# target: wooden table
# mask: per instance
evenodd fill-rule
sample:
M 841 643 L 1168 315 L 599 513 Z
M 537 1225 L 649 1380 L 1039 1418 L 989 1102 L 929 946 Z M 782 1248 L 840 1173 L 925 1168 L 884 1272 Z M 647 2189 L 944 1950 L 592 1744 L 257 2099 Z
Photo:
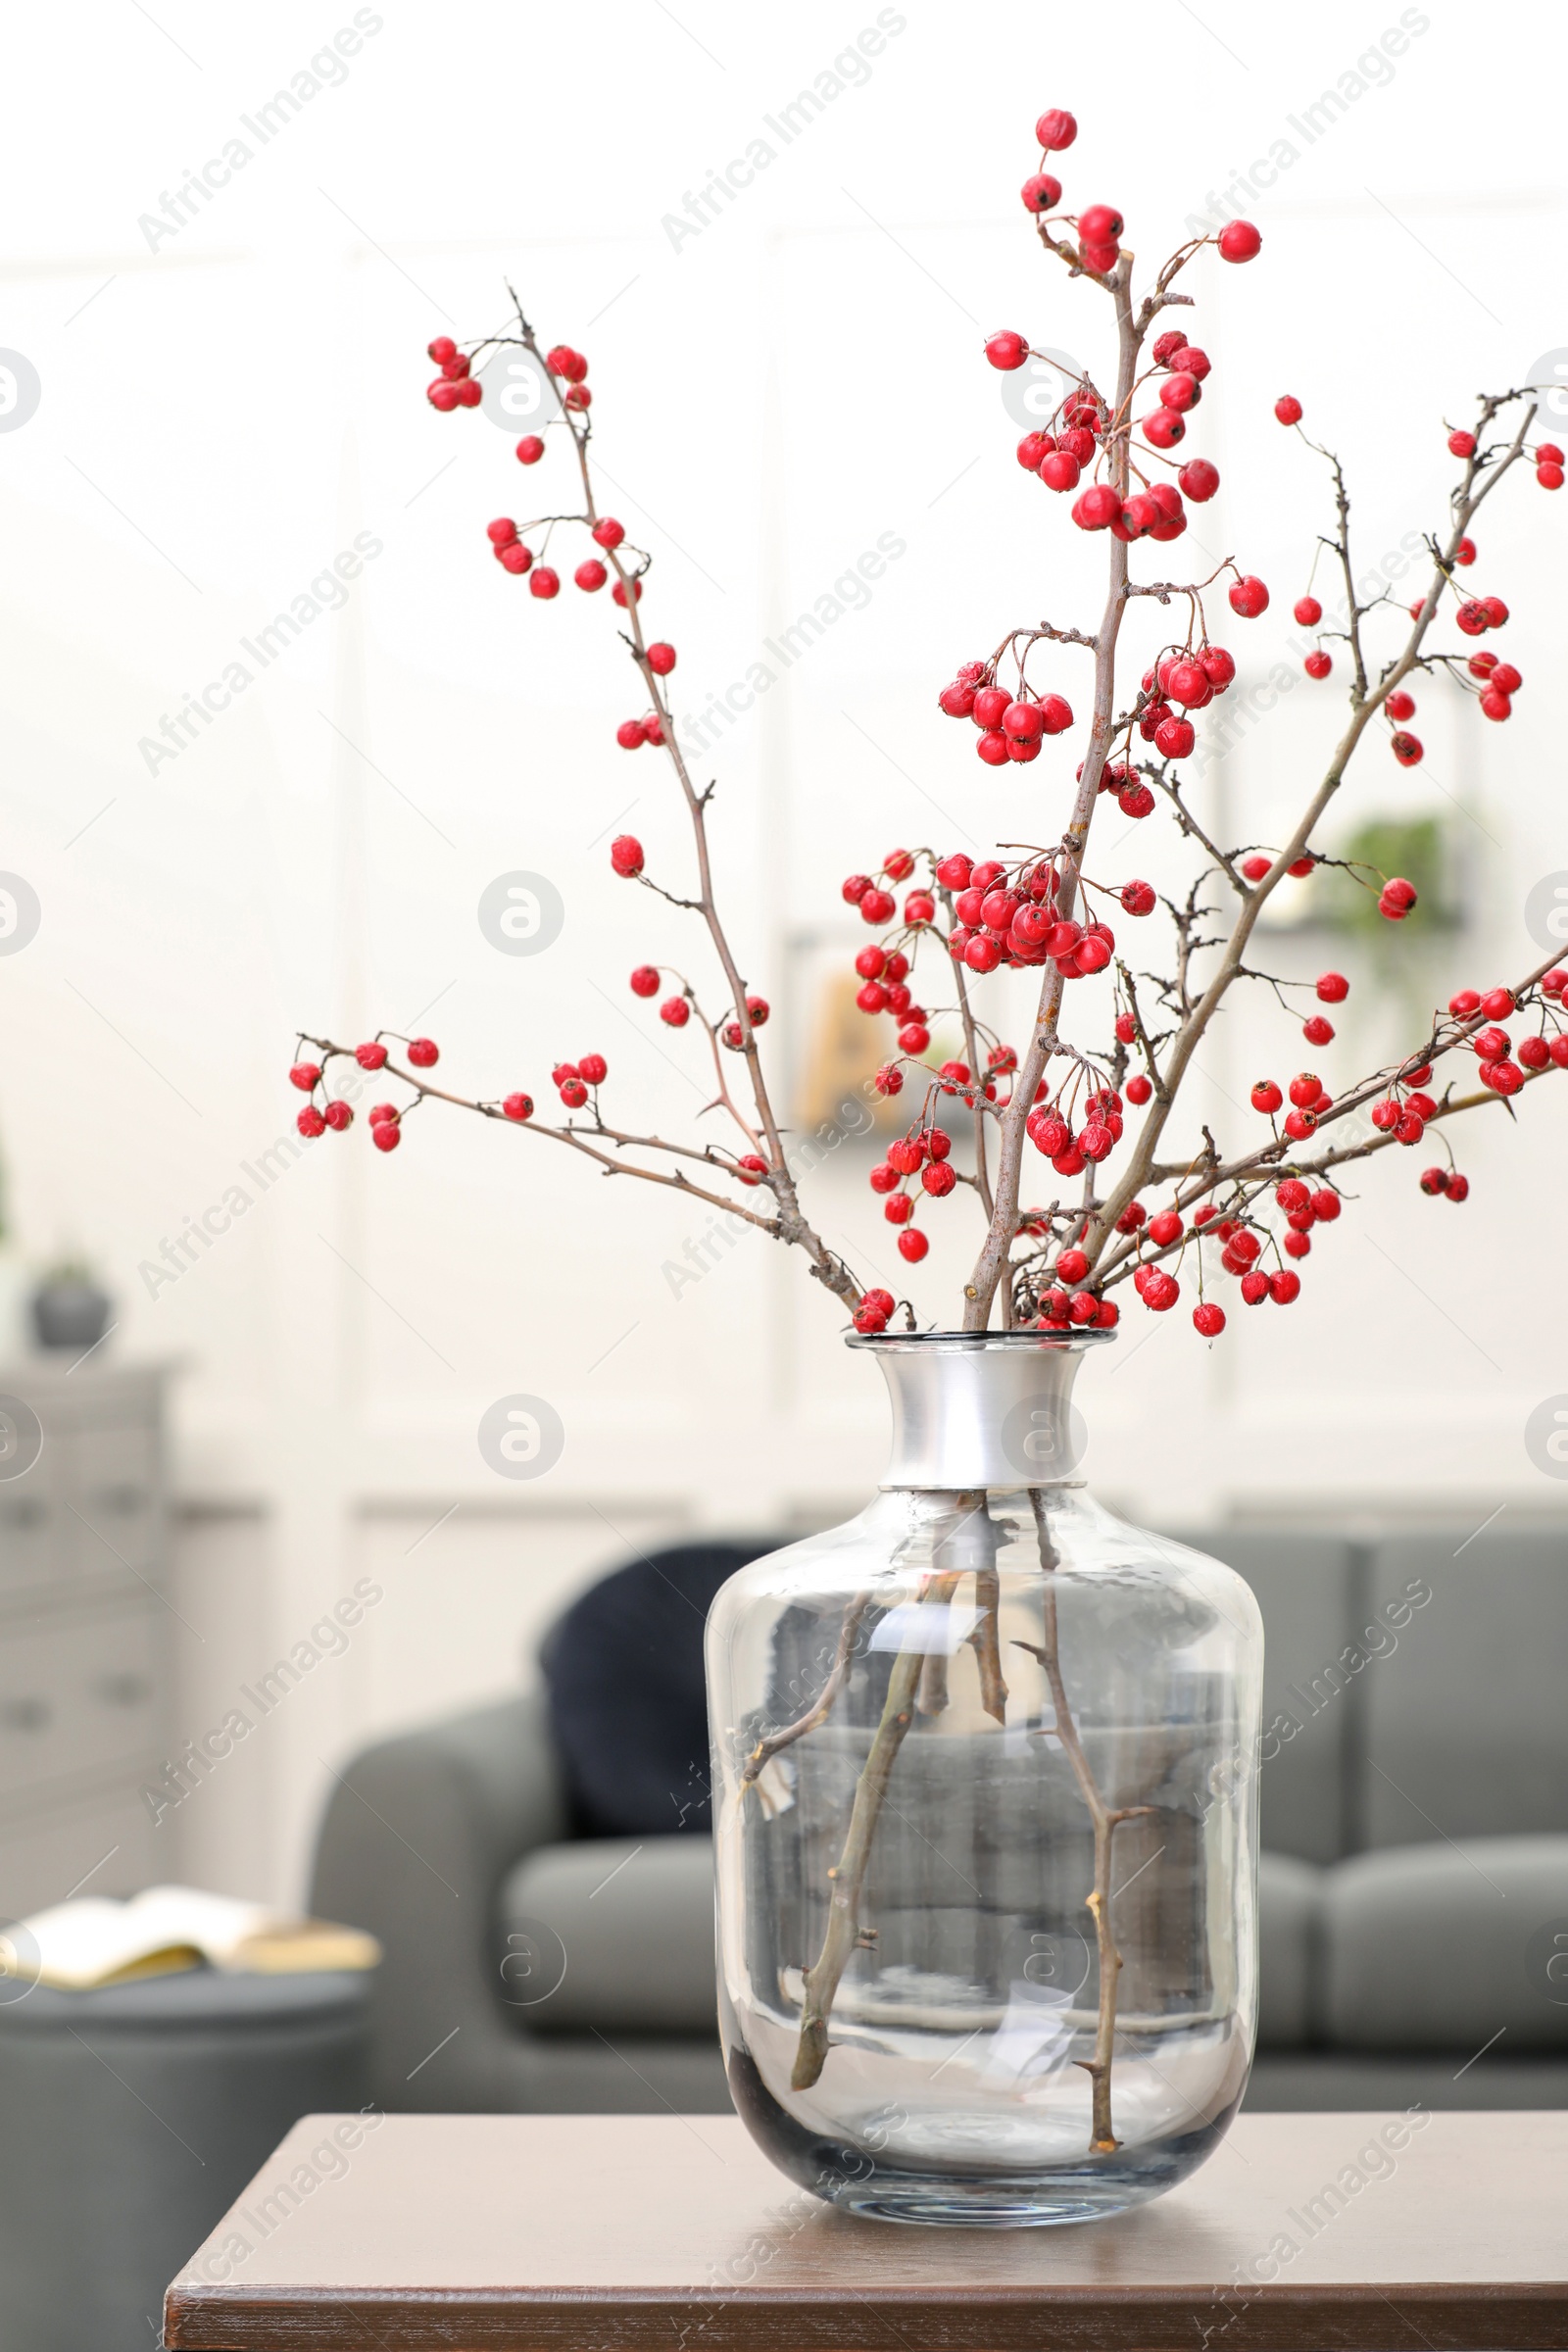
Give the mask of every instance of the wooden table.
M 168 2290 L 165 2341 L 178 2352 L 347 2347 L 360 2352 L 1289 2352 L 1289 2347 L 1530 2352 L 1568 2345 L 1568 2115 L 1524 2112 L 1389 2117 L 1247 2115 L 1199 2174 L 1152 2205 L 1096 2225 L 1012 2231 L 898 2227 L 834 2212 L 773 2171 L 734 2118 L 409 2116 L 306 2119 Z

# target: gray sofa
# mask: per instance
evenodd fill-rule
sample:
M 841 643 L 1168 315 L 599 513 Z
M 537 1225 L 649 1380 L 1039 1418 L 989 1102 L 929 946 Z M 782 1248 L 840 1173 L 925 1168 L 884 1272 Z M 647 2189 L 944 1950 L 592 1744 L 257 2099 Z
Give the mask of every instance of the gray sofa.
M 1262 1764 L 1262 1998 L 1258 2055 L 1247 2104 L 1263 2109 L 1568 2106 L 1568 1534 L 1457 1530 L 1358 1544 L 1299 1533 L 1207 1533 L 1193 1539 L 1234 1565 L 1255 1589 L 1268 1632 Z M 710 1846 L 705 1838 L 575 1838 L 543 1697 L 531 1691 L 366 1750 L 335 1786 L 319 1835 L 311 1900 L 317 1912 L 369 1928 L 386 1947 L 376 1992 L 374 2092 L 390 2109 L 722 2112 L 730 2103 L 714 2036 Z

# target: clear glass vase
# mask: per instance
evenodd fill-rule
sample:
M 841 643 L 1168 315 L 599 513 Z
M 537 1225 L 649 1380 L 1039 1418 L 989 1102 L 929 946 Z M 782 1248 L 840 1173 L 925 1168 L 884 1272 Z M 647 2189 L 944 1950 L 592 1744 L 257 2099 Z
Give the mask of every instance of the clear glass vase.
M 1226 2132 L 1248 2081 L 1255 2020 L 1256 1756 L 1262 1666 L 1262 1622 L 1246 1583 L 1215 1560 L 1134 1527 L 1095 1502 L 1071 1474 L 1085 1447 L 1070 1390 L 1082 1356 L 1112 1334 L 1031 1332 L 852 1340 L 877 1356 L 893 1393 L 894 1455 L 879 1494 L 857 1519 L 753 1563 L 725 1585 L 709 1619 L 708 1653 L 717 1872 L 720 2020 L 732 2094 L 755 2138 L 787 2176 L 838 2205 L 893 2220 L 1017 2226 L 1094 2219 L 1160 2194 L 1199 2165 Z

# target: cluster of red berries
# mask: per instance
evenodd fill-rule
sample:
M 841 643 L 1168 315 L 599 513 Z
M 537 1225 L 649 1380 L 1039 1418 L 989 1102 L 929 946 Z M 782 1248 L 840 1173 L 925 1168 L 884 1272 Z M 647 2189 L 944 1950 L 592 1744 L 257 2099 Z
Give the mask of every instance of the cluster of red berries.
M 1189 758 L 1197 743 L 1191 712 L 1201 710 L 1230 687 L 1238 673 L 1235 662 L 1227 649 L 1207 643 L 1165 651 L 1143 676 L 1137 718 L 1139 733 L 1166 760 Z M 1256 612 L 1266 609 L 1268 593 L 1260 580 L 1245 580 L 1237 584 L 1257 592 L 1248 602 Z
M 563 1061 L 554 1066 L 551 1074 L 564 1105 L 569 1110 L 581 1108 L 589 1102 L 591 1090 L 602 1085 L 608 1074 L 608 1066 L 605 1056 L 596 1053 L 590 1053 L 579 1057 L 576 1062 Z
M 666 1025 L 677 1029 L 685 1027 L 691 1018 L 694 1001 L 685 989 L 680 993 L 670 995 L 660 1005 L 660 1016 Z M 645 999 L 658 995 L 661 984 L 660 968 L 649 963 L 633 968 L 629 983 L 634 994 Z M 744 1000 L 750 1028 L 754 1031 L 765 1026 L 770 1015 L 769 1002 L 759 994 L 748 993 Z M 720 1042 L 730 1051 L 739 1053 L 745 1050 L 746 1037 L 738 1016 L 721 1023 L 716 1032 Z M 752 1162 L 744 1160 L 739 1165 L 750 1167 Z M 765 1170 L 766 1162 L 757 1163 Z
M 1541 443 L 1536 450 L 1537 465 L 1536 473 L 1538 482 L 1545 489 L 1555 491 L 1564 485 L 1564 453 L 1560 447 L 1551 443 Z
M 427 347 L 427 355 L 440 371 L 427 387 L 426 396 L 431 406 L 443 413 L 462 407 L 478 407 L 482 400 L 482 388 L 471 372 L 471 363 L 449 335 L 437 335 Z
M 1072 1105 L 1069 1097 L 1053 1106 L 1042 1085 L 1026 1121 L 1026 1131 L 1035 1148 L 1048 1157 L 1058 1176 L 1069 1177 L 1081 1174 L 1087 1165 L 1106 1159 L 1124 1135 L 1123 1097 L 1117 1089 L 1106 1087 L 1091 1091 L 1084 1102 L 1082 1123 L 1075 1133 L 1070 1116 Z M 1140 1086 L 1141 1100 L 1149 1098 Z
M 872 1191 L 883 1197 L 883 1212 L 887 1220 L 900 1228 L 897 1246 L 902 1256 L 912 1264 L 924 1258 L 929 1249 L 928 1237 L 911 1222 L 917 1203 L 910 1182 L 918 1176 L 922 1195 L 938 1200 L 954 1193 L 960 1178 L 950 1160 L 953 1139 L 943 1128 L 929 1124 L 913 1129 L 890 1145 L 885 1159 L 870 1171 L 869 1181 Z
M 999 685 L 985 663 L 976 661 L 961 665 L 954 680 L 939 693 L 938 704 L 945 713 L 956 718 L 970 718 L 979 730 L 976 752 L 986 764 L 1027 763 L 1039 757 L 1044 737 L 1062 733 L 1073 724 L 1073 710 L 1059 694 L 1035 695 L 1021 683 L 1016 697 Z

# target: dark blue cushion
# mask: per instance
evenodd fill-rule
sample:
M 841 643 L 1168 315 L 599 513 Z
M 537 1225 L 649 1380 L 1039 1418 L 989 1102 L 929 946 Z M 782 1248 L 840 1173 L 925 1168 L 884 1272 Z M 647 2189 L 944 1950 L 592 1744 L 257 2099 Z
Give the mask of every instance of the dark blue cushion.
M 777 1546 L 770 1539 L 749 1543 L 717 1542 L 674 1545 L 639 1557 L 586 1592 L 558 1621 L 540 1649 L 553 1729 L 580 1830 L 589 1835 L 709 1834 L 710 1827 L 709 1740 L 703 1658 L 705 1621 L 713 1597 L 731 1574 Z

